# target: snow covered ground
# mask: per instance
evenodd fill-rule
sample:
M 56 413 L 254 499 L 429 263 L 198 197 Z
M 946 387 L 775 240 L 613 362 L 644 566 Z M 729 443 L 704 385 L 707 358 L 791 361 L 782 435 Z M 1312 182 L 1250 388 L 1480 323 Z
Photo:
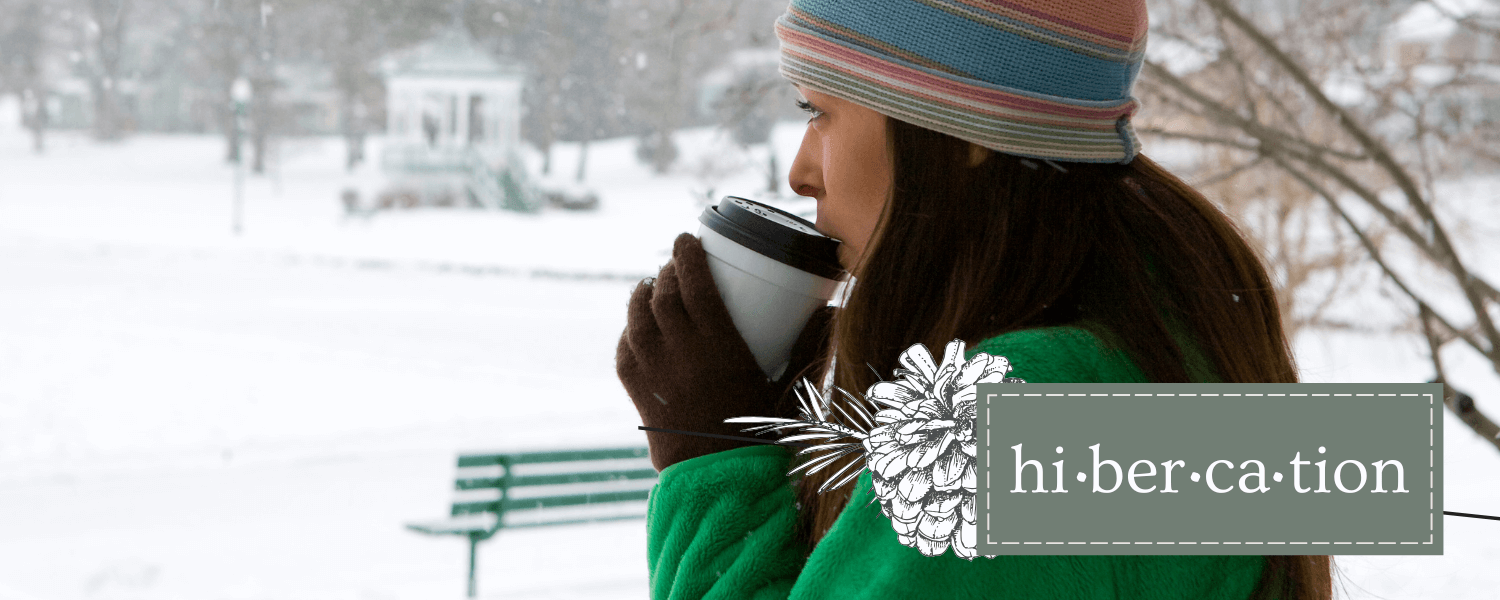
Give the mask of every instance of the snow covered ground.
M 696 229 L 703 197 L 764 189 L 764 149 L 741 153 L 707 131 L 686 133 L 682 166 L 658 177 L 636 163 L 628 140 L 592 146 L 588 183 L 602 193 L 599 212 L 522 215 L 448 209 L 383 212 L 368 220 L 344 218 L 337 195 L 345 186 L 372 192 L 381 182 L 372 167 L 344 174 L 337 139 L 287 141 L 272 175 L 248 180 L 244 235 L 230 234 L 231 170 L 221 163 L 222 143 L 212 136 L 138 136 L 110 146 L 56 133 L 45 156 L 33 156 L 25 137 L 10 128 L 0 134 L 0 600 L 147 599 L 302 599 L 395 600 L 463 597 L 466 547 L 458 538 L 430 538 L 403 530 L 402 522 L 440 517 L 448 507 L 456 451 L 643 443 L 638 418 L 613 374 L 613 353 L 630 287 L 665 261 L 674 235 Z M 506 531 L 479 550 L 481 595 L 492 598 L 642 598 L 647 590 L 643 522 L 629 522 Z M 1445 557 L 1341 557 L 1350 598 L 1495 598 L 1500 585 L 1500 523 L 1448 517 Z M 1300 340 L 1299 356 L 1307 381 L 1422 381 L 1429 377 L 1417 340 L 1319 333 Z M 1446 416 L 1447 509 L 1500 515 L 1500 454 Z M 1500 406 L 1500 383 L 1477 356 L 1455 347 L 1448 356 L 1452 379 L 1490 407 Z M 801 135 L 798 124 L 776 130 L 782 180 Z M 553 157 L 558 172 L 571 174 L 578 149 L 564 145 Z M 1475 248 L 1494 248 L 1499 237 L 1483 231 Z M 787 201 L 789 210 L 811 211 L 809 202 Z

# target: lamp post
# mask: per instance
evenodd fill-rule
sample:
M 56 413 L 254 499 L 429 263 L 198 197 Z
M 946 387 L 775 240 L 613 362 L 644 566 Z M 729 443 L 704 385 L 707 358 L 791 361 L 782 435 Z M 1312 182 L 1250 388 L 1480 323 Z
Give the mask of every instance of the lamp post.
M 243 77 L 239 77 L 232 84 L 230 93 L 234 108 L 233 136 L 235 163 L 234 192 L 232 210 L 232 227 L 235 235 L 241 234 L 242 228 L 244 195 L 245 163 L 241 147 L 246 131 L 245 123 L 246 109 L 252 95 L 250 83 Z

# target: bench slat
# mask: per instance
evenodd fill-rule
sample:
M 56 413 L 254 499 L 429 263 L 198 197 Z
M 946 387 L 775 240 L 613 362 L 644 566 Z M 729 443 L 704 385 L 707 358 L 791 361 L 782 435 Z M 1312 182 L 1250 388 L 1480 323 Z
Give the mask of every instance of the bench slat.
M 455 503 L 452 505 L 451 516 L 458 516 L 468 514 L 491 513 L 496 513 L 499 507 L 500 499 L 492 500 Z
M 539 497 L 533 498 L 512 499 L 505 501 L 505 511 L 582 505 L 644 500 L 648 500 L 650 489 L 634 490 Z M 501 500 L 491 500 L 457 503 L 453 504 L 451 515 L 456 516 L 468 514 L 489 513 L 497 512 L 500 507 Z
M 556 525 L 561 525 L 630 519 L 643 519 L 647 516 L 642 512 L 641 514 L 623 515 L 616 515 L 593 518 L 586 518 L 558 521 L 547 521 L 531 523 L 507 524 L 503 528 L 510 529 Z
M 659 475 L 655 470 L 628 463 L 619 465 L 609 464 L 610 460 L 650 458 L 649 447 L 628 447 L 566 451 L 547 451 L 514 453 L 460 454 L 457 460 L 459 471 L 454 484 L 459 491 L 493 489 L 500 491 L 501 498 L 467 501 L 455 501 L 450 512 L 454 518 L 449 521 L 405 524 L 407 529 L 426 534 L 449 534 L 468 535 L 470 543 L 469 597 L 475 596 L 474 574 L 474 552 L 479 541 L 487 540 L 501 529 L 575 524 L 646 518 L 642 513 L 610 514 L 626 507 L 626 502 L 649 500 L 650 489 L 565 494 L 517 499 L 508 497 L 515 488 L 527 488 L 534 492 L 538 486 L 654 479 Z M 517 464 L 562 464 L 574 472 L 525 475 L 515 475 L 513 469 Z M 585 506 L 604 506 L 598 515 L 577 517 L 594 511 L 547 511 L 551 507 Z M 505 515 L 518 516 L 534 512 L 543 519 L 505 523 Z M 587 461 L 604 461 L 607 466 L 568 464 Z M 494 466 L 506 476 L 496 478 Z M 458 496 L 483 496 L 489 494 L 478 493 Z M 464 518 L 463 515 L 481 515 L 477 518 Z M 465 472 L 471 466 L 483 469 Z M 538 470 L 552 470 L 549 466 Z
M 622 471 L 597 471 L 539 475 L 519 475 L 511 478 L 508 485 L 510 488 L 538 485 L 551 485 L 621 480 L 635 480 L 657 478 L 657 473 L 653 468 Z M 457 479 L 456 484 L 458 490 L 487 489 L 500 487 L 505 480 L 501 477 Z
M 505 506 L 507 511 L 582 505 L 629 501 L 648 500 L 650 489 L 609 492 L 600 492 L 584 494 L 551 496 L 534 498 L 512 499 L 506 501 Z
M 494 524 L 470 520 L 468 521 L 456 521 L 425 523 L 409 523 L 405 525 L 407 529 L 430 535 L 458 534 L 463 535 L 474 533 L 488 533 L 494 529 Z
M 648 448 L 631 447 L 627 448 L 597 449 L 566 451 L 546 451 L 534 452 L 477 454 L 459 455 L 458 467 L 492 466 L 508 462 L 512 464 L 525 464 L 590 460 L 641 458 L 649 457 Z
M 456 480 L 456 490 L 489 489 L 498 488 L 503 481 L 503 478 L 497 477 L 488 477 L 486 478 L 476 478 L 460 479 Z

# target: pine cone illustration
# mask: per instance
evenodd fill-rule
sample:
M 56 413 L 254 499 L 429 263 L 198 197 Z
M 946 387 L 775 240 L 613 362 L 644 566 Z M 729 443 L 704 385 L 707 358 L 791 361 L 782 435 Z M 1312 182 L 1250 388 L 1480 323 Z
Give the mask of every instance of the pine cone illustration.
M 958 556 L 972 560 L 976 554 L 976 444 L 974 435 L 976 416 L 976 384 L 1023 381 L 1004 376 L 1011 370 L 1008 359 L 980 353 L 963 363 L 964 342 L 956 340 L 947 345 L 942 364 L 935 364 L 925 345 L 915 345 L 901 355 L 897 381 L 876 383 L 866 394 L 867 399 L 887 407 L 874 415 L 877 427 L 863 440 L 875 493 L 903 544 L 916 548 L 927 556 L 939 556 L 951 545 Z
M 1011 370 L 1008 359 L 981 353 L 962 363 L 965 345 L 961 339 L 948 343 L 942 364 L 937 364 L 924 344 L 915 344 L 902 353 L 896 381 L 875 383 L 866 393 L 863 401 L 836 387 L 849 401 L 844 409 L 803 380 L 799 395 L 802 405 L 802 418 L 738 417 L 725 422 L 765 424 L 745 431 L 791 430 L 798 433 L 781 439 L 781 443 L 818 441 L 798 454 L 823 453 L 795 467 L 789 475 L 803 469 L 812 474 L 851 453 L 862 453 L 864 460 L 851 461 L 827 480 L 819 492 L 840 487 L 869 468 L 876 498 L 881 504 L 883 514 L 890 518 L 901 542 L 929 556 L 939 556 L 951 545 L 956 555 L 971 560 L 976 556 L 977 537 L 975 499 L 977 491 L 975 431 L 977 383 L 1024 382 L 1004 375 Z M 831 422 L 835 410 L 849 426 Z

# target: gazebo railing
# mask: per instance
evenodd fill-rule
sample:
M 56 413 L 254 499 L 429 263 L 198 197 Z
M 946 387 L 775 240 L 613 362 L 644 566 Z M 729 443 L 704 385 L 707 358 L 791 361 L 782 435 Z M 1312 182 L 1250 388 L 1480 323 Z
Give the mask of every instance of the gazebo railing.
M 496 161 L 475 148 L 466 146 L 434 147 L 418 144 L 387 146 L 382 155 L 382 168 L 391 174 L 420 177 L 449 175 L 462 180 L 466 188 L 483 205 L 488 208 L 533 212 L 540 207 L 542 198 L 529 184 L 523 164 L 515 154 L 507 154 L 503 160 Z

